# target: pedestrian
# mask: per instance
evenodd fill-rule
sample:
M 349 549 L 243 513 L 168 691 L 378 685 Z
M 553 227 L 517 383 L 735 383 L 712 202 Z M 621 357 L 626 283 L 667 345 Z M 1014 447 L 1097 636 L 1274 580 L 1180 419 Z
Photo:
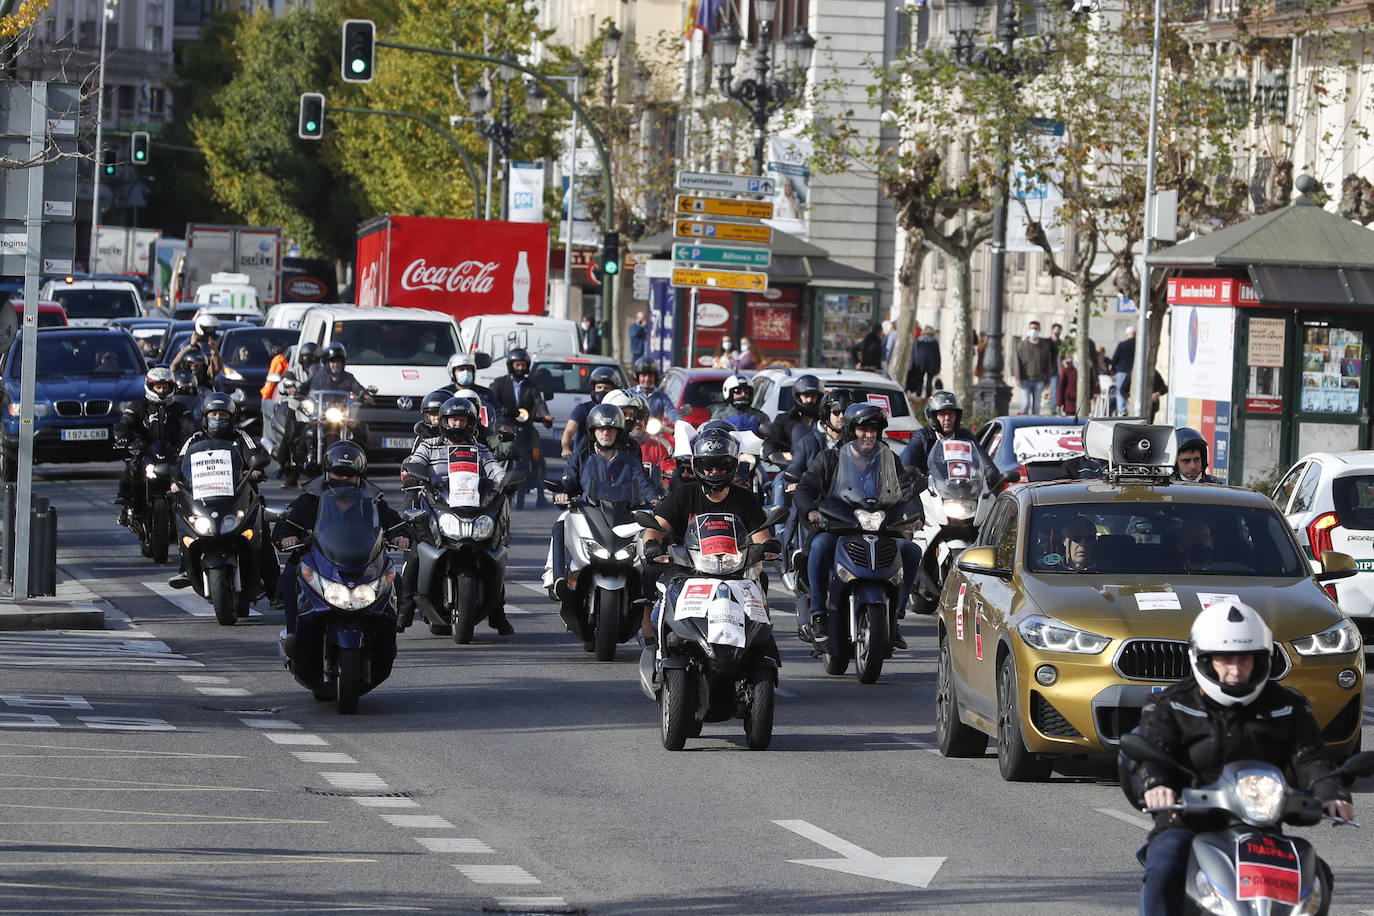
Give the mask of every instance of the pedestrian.
M 648 326 L 646 314 L 643 310 L 637 312 L 628 330 L 630 357 L 631 365 L 647 355 L 648 345 Z
M 590 316 L 584 316 L 581 321 L 580 328 L 580 336 L 581 348 L 584 353 L 598 355 L 602 353 L 601 335 Z
M 1053 355 L 1053 360 L 1049 383 L 1048 399 L 1050 403 L 1051 413 L 1058 412 L 1058 400 L 1059 375 L 1061 364 L 1061 342 L 1063 329 L 1061 324 L 1057 322 L 1051 325 L 1051 331 L 1048 339 Z
M 895 345 L 896 335 L 895 323 L 888 318 L 882 322 L 883 336 L 883 353 L 882 362 L 884 371 L 889 377 L 893 377 L 891 361 Z
M 859 370 L 882 372 L 882 350 L 883 346 L 880 323 L 874 322 L 867 335 L 852 346 L 850 353 L 855 368 Z
M 1077 397 L 1078 381 L 1078 372 L 1073 350 L 1066 350 L 1061 369 L 1057 377 L 1057 393 L 1056 406 L 1063 415 L 1077 417 L 1079 413 Z M 1096 372 L 1089 372 L 1089 398 L 1095 397 L 1100 391 Z
M 1159 408 L 1162 396 L 1168 392 L 1168 386 L 1161 374 L 1157 370 L 1153 370 L 1154 379 L 1147 409 L 1148 422 L 1153 423 Z M 1118 391 L 1124 399 L 1129 399 L 1132 381 L 1132 375 L 1128 375 L 1124 380 L 1124 390 L 1118 386 Z
M 1126 395 L 1128 388 L 1127 380 L 1133 369 L 1136 345 L 1134 340 L 1137 330 L 1133 327 L 1128 327 L 1125 338 L 1117 344 L 1111 360 L 1111 368 L 1116 391 L 1116 411 L 1118 415 L 1125 415 L 1128 409 Z
M 741 337 L 740 349 L 733 359 L 731 368 L 736 371 L 750 371 L 756 369 L 755 360 L 750 339 L 746 337 Z
M 937 333 L 933 326 L 926 325 L 914 343 L 913 362 L 913 372 L 909 374 L 908 381 L 914 381 L 914 385 L 908 386 L 915 396 L 929 398 L 933 389 L 936 377 L 940 371 L 942 364 Z
M 732 369 L 733 360 L 736 354 L 730 336 L 725 336 L 721 340 L 716 351 L 713 355 L 711 367 L 719 369 Z
M 1019 385 L 1022 391 L 1022 414 L 1038 415 L 1040 411 L 1040 401 L 1053 367 L 1053 359 L 1049 342 L 1040 336 L 1040 323 L 1033 320 L 1029 322 L 1027 337 L 1018 342 L 1016 350 L 1020 378 Z

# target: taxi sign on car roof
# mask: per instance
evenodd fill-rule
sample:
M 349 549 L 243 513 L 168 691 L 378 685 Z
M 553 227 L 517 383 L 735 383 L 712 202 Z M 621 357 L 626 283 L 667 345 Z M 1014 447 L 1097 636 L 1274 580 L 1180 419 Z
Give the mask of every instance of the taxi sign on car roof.
M 1092 419 L 1085 424 L 1083 432 L 1084 453 L 1090 458 L 1107 462 L 1107 475 L 1113 478 L 1142 478 L 1158 482 L 1169 480 L 1174 469 L 1176 448 L 1175 431 L 1172 426 L 1147 424 L 1137 420 L 1123 418 L 1119 419 Z

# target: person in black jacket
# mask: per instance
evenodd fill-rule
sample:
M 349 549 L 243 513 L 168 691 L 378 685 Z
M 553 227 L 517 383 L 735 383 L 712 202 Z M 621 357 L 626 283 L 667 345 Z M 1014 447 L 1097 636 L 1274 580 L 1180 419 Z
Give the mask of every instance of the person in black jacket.
M 1322 799 L 1327 815 L 1348 820 L 1354 816 L 1349 794 L 1342 787 L 1326 754 L 1321 731 L 1304 696 L 1269 679 L 1273 645 L 1272 633 L 1256 611 L 1233 597 L 1205 608 L 1194 621 L 1188 647 L 1192 675 L 1153 695 L 1144 708 L 1137 732 L 1195 773 L 1197 786 L 1215 781 L 1226 764 L 1238 760 L 1262 760 L 1290 773 L 1296 785 Z M 1142 916 L 1183 913 L 1185 892 L 1184 880 L 1194 832 L 1209 825 L 1184 822 L 1173 812 L 1159 811 L 1146 848 L 1144 875 L 1139 907 Z M 1126 761 L 1122 788 L 1133 804 L 1162 809 L 1175 803 L 1188 778 L 1179 770 L 1156 763 Z
M 185 404 L 175 400 L 176 389 L 171 371 L 165 367 L 153 367 L 145 375 L 145 400 L 133 402 L 125 409 L 115 427 L 114 438 L 131 449 L 141 451 L 158 441 L 166 442 L 173 452 L 179 451 L 182 442 L 194 432 L 194 423 Z M 135 475 L 142 466 L 132 455 L 128 460 L 118 486 L 118 497 L 122 507 L 117 518 L 118 524 L 127 526 L 129 517 L 142 511 L 141 496 L 144 488 L 136 485 Z
M 762 454 L 765 459 L 780 468 L 784 468 L 792 461 L 795 437 L 808 429 L 815 423 L 820 413 L 821 384 L 815 375 L 805 373 L 795 380 L 792 387 L 793 404 L 787 411 L 778 413 L 773 420 L 765 424 L 762 431 L 765 439 Z M 780 503 L 775 492 L 775 504 Z
M 988 478 L 989 486 L 995 486 L 996 468 L 991 459 L 974 440 L 972 432 L 961 426 L 962 412 L 955 395 L 951 392 L 940 390 L 933 393 L 926 401 L 925 412 L 928 425 L 918 430 L 912 437 L 900 456 L 902 464 L 914 474 L 923 478 L 929 475 L 929 458 L 931 450 L 940 442 L 947 440 L 968 441 L 979 456 Z
M 518 464 L 525 464 L 529 471 L 529 484 L 521 485 L 516 495 L 514 508 L 523 509 L 527 490 L 533 485 L 537 496 L 536 508 L 543 508 L 547 502 L 543 492 L 544 464 L 538 436 L 533 427 L 534 422 L 542 422 L 547 429 L 553 426 L 553 418 L 538 387 L 529 378 L 531 360 L 528 352 L 522 348 L 514 348 L 506 354 L 507 375 L 497 378 L 490 387 L 499 426 L 508 427 L 514 434 L 514 457 Z
M 1197 431 L 1191 428 L 1179 428 L 1175 434 L 1177 445 L 1174 478 L 1189 482 L 1214 483 L 1222 482 L 1208 471 L 1209 458 L 1207 440 Z
M 867 335 L 851 347 L 850 353 L 855 369 L 881 373 L 883 357 L 883 338 L 880 324 L 875 322 Z

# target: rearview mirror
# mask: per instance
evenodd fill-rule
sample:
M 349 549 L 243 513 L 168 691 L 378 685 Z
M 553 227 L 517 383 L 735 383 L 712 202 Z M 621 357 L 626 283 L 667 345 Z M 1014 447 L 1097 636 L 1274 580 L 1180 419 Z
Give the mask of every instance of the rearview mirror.
M 645 509 L 638 509 L 631 514 L 635 522 L 643 528 L 651 530 L 662 530 L 653 511 Z
M 1333 551 L 1323 551 L 1320 559 L 1324 570 L 1314 576 L 1318 583 L 1325 583 L 1354 576 L 1358 571 L 1357 563 L 1352 557 L 1344 553 Z
M 565 488 L 563 486 L 561 481 L 552 479 L 545 479 L 543 483 L 545 489 L 554 493 L 561 493 L 565 492 Z
M 997 567 L 994 547 L 972 547 L 966 549 L 959 555 L 958 566 L 961 571 L 972 573 L 991 575 L 1008 580 L 1011 576 L 1011 570 Z
M 480 351 L 474 351 L 472 355 L 474 360 L 476 370 L 483 370 L 489 368 L 492 364 L 492 358 L 490 354 Z

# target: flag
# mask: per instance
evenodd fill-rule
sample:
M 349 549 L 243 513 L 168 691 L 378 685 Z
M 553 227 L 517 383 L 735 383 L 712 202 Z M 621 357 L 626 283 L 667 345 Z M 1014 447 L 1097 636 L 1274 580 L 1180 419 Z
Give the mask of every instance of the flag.
M 725 5 L 726 0 L 689 0 L 685 28 L 685 35 L 690 38 L 693 32 L 698 29 L 702 31 L 708 36 L 712 34 L 717 24 L 718 15 Z

